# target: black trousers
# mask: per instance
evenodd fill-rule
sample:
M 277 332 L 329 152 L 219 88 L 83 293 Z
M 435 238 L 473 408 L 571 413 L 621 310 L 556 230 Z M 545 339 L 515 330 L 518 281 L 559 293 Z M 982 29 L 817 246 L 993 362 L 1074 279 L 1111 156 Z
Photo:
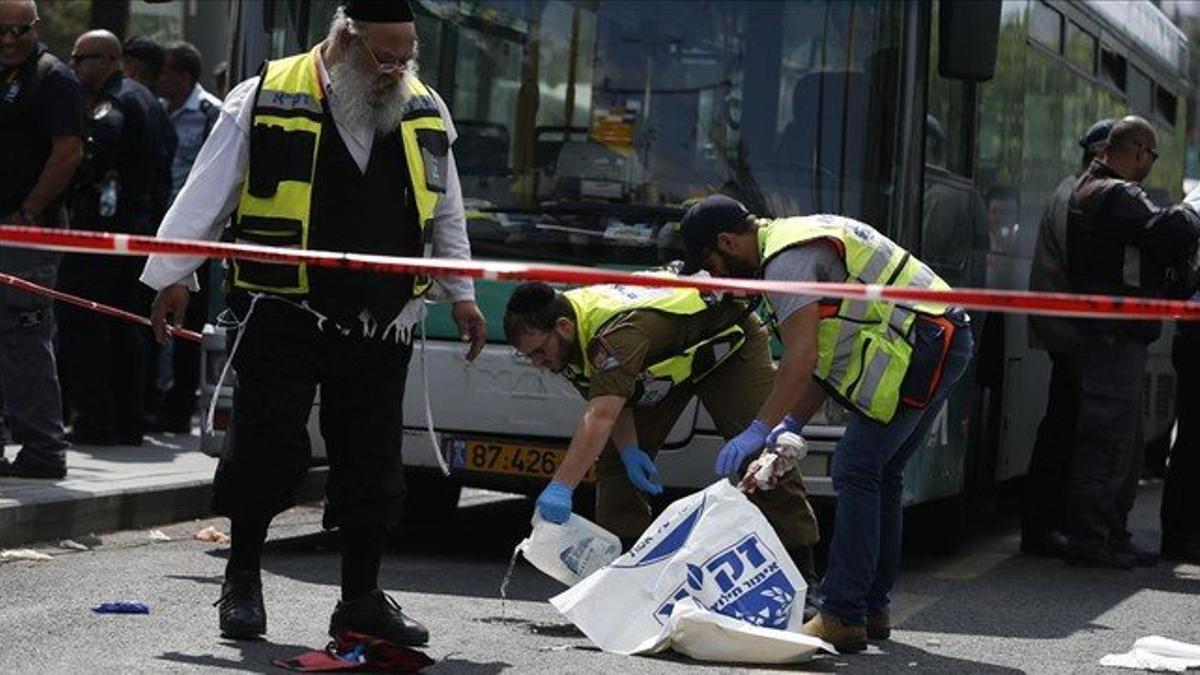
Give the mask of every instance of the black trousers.
M 1163 548 L 1182 548 L 1200 541 L 1200 390 L 1196 387 L 1200 379 L 1200 335 L 1177 332 L 1172 347 L 1172 361 L 1177 377 L 1176 411 L 1178 423 L 1176 439 L 1171 448 L 1163 498 L 1160 511 Z
M 1147 354 L 1146 343 L 1124 335 L 1104 332 L 1087 334 L 1077 351 L 1080 373 L 1080 397 L 1074 445 L 1070 462 L 1066 515 L 1068 543 L 1077 550 L 1119 546 L 1128 541 L 1127 517 L 1133 505 L 1144 452 L 1142 426 L 1142 384 Z
M 1022 532 L 1024 537 L 1040 537 L 1063 526 L 1069 469 L 1079 407 L 1079 368 L 1075 355 L 1061 352 L 1050 352 L 1052 367 L 1046 411 L 1038 429 L 1025 486 Z
M 140 444 L 143 431 L 144 383 L 148 357 L 145 327 L 59 302 L 56 310 L 58 322 L 58 360 L 65 396 L 71 408 L 74 432 L 84 438 Z M 138 313 L 145 313 L 143 286 L 137 281 L 144 259 L 76 254 L 68 254 L 63 257 L 59 274 L 59 290 Z
M 320 390 L 320 426 L 330 465 L 324 523 L 327 528 L 351 526 L 389 528 L 400 522 L 405 492 L 401 454 L 403 397 L 411 347 L 319 330 L 314 315 L 278 300 L 263 299 L 256 304 L 232 361 L 237 378 L 230 426 L 214 483 L 214 509 L 229 518 L 268 519 L 295 504 L 296 489 L 309 467 L 311 451 L 306 425 L 318 386 Z

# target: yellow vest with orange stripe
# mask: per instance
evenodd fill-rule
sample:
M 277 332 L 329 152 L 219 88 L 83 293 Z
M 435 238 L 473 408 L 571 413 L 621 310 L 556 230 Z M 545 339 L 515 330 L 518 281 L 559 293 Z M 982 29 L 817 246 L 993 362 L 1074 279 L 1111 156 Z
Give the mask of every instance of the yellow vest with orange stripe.
M 818 362 L 814 375 L 833 389 L 842 400 L 872 419 L 885 423 L 891 421 L 901 397 L 900 390 L 911 359 L 913 325 L 917 314 L 940 316 L 946 313 L 946 306 L 922 303 L 898 303 L 884 301 L 846 300 L 822 302 L 818 333 Z M 844 282 L 945 289 L 950 287 L 926 265 L 870 226 L 848 218 L 830 215 L 814 215 L 773 220 L 758 229 L 758 242 L 763 269 L 778 255 L 791 248 L 821 240 L 833 242 L 848 272 Z

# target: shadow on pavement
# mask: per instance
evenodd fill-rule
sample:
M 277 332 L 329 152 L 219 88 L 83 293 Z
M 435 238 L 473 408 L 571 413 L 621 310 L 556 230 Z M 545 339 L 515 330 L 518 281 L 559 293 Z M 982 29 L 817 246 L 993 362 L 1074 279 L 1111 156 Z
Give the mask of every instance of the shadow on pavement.
M 188 654 L 177 652 L 167 652 L 156 657 L 164 661 L 206 668 L 223 668 L 245 672 L 259 673 L 277 670 L 272 664 L 273 659 L 289 658 L 314 648 L 309 646 L 273 643 L 267 640 L 249 641 L 237 641 L 225 640 L 222 644 L 241 651 L 241 660 L 221 657 L 210 654 Z

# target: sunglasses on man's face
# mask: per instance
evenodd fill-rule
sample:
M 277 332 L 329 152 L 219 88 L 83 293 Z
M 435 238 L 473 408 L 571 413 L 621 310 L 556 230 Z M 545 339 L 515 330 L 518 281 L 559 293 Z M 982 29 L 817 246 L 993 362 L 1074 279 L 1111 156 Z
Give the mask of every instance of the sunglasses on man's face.
M 0 36 L 4 36 L 7 35 L 16 38 L 21 37 L 29 33 L 32 30 L 34 23 L 28 24 L 0 24 Z
M 105 58 L 103 54 L 83 54 L 75 53 L 70 55 L 71 62 L 75 64 L 80 64 L 90 59 L 98 59 Z

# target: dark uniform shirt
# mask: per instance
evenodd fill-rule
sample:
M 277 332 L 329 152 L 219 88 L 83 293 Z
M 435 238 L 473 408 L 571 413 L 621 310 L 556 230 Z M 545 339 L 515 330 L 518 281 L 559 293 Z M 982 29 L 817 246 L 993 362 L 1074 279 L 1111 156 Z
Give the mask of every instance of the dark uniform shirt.
M 72 70 L 48 52 L 45 46 L 39 43 L 33 53 L 21 66 L 0 74 L 0 218 L 17 211 L 36 183 L 50 154 L 52 138 L 66 136 L 83 136 L 83 96 L 81 87 Z
M 1093 161 L 1077 182 L 1070 198 L 1067 225 L 1067 240 L 1070 285 L 1075 292 L 1136 296 L 1155 295 L 1159 289 L 1149 288 L 1143 283 L 1140 247 L 1146 242 L 1151 224 L 1161 211 L 1136 182 L 1124 180 L 1099 159 Z M 1161 321 L 1142 321 L 1084 320 L 1078 323 L 1082 331 L 1118 332 L 1146 342 L 1152 342 L 1161 333 Z
M 574 344 L 568 364 L 568 377 L 584 397 L 590 399 L 610 395 L 628 398 L 634 394 L 641 374 L 646 368 L 675 355 L 679 355 L 689 348 L 744 319 L 754 322 L 757 330 L 758 319 L 747 317 L 746 304 L 726 299 L 708 309 L 693 315 L 681 315 L 646 309 L 634 310 L 614 318 L 599 330 L 586 347 Z M 590 383 L 582 384 L 571 375 L 583 373 L 584 349 L 594 368 Z
M 147 88 L 118 72 L 109 77 L 89 114 L 88 125 L 87 164 L 82 191 L 76 204 L 80 226 L 90 229 L 107 229 L 152 235 L 158 218 L 163 213 L 170 190 L 170 166 L 176 144 L 175 133 L 161 104 Z M 104 181 L 114 176 L 118 186 L 116 214 L 110 219 L 100 217 L 99 202 Z

